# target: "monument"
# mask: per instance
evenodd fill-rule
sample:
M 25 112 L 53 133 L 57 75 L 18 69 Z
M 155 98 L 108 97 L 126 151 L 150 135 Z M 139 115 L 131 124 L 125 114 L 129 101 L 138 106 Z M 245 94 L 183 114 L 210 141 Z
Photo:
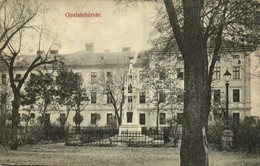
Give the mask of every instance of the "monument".
M 136 107 L 137 97 L 136 91 L 133 87 L 133 81 L 134 83 L 133 76 L 133 59 L 131 59 L 129 67 L 129 70 L 127 74 L 127 78 L 125 82 L 125 103 L 123 108 L 122 117 L 122 123 L 120 127 L 119 128 L 119 135 L 120 135 L 125 132 L 141 132 L 141 127 L 138 123 L 138 115 Z

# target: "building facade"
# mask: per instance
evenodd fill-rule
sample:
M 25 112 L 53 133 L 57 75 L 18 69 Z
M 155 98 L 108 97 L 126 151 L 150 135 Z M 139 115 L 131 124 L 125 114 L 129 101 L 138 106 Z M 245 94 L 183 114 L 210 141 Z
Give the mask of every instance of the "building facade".
M 127 47 L 122 49 L 122 52 L 113 53 L 108 51 L 101 53 L 94 53 L 93 44 L 88 44 L 85 51 L 78 52 L 72 54 L 60 55 L 66 67 L 82 75 L 84 81 L 83 85 L 87 90 L 88 97 L 90 99 L 81 114 L 84 118 L 80 126 L 103 126 L 110 125 L 115 122 L 116 108 L 120 111 L 120 106 L 127 111 L 117 115 L 122 117 L 124 113 L 127 113 L 126 123 L 130 123 L 133 121 L 132 110 L 136 110 L 137 114 L 135 120 L 141 127 L 165 127 L 170 125 L 171 120 L 177 120 L 181 123 L 183 108 L 184 79 L 183 62 L 182 58 L 173 54 L 162 56 L 161 52 L 155 51 L 134 52 Z M 227 51 L 222 53 L 222 57 L 215 66 L 212 87 L 212 109 L 209 119 L 214 119 L 214 114 L 221 114 L 225 105 L 225 83 L 223 75 L 227 69 L 232 75 L 229 91 L 230 115 L 234 119 L 238 121 L 243 118 L 250 115 L 251 106 L 250 89 L 250 59 L 247 53 L 235 52 L 229 52 Z M 40 114 L 37 110 L 33 111 L 28 114 L 22 107 L 20 113 L 20 125 L 24 125 L 26 117 L 30 117 L 29 125 L 35 125 Z M 58 119 L 66 116 L 67 112 L 65 107 L 59 107 L 59 111 L 52 111 L 46 112 L 47 119 L 53 123 L 59 123 Z M 6 70 L 1 70 L 1 86 L 8 87 L 8 74 Z M 68 117 L 67 124 L 74 126 L 73 118 L 75 115 L 75 111 L 70 111 Z M 16 69 L 16 78 L 19 80 L 25 69 L 21 66 Z M 107 86 L 109 82 L 109 89 L 113 92 L 113 96 L 107 94 Z M 126 83 L 127 78 L 131 76 L 131 83 Z M 129 76 L 129 69 L 130 63 L 132 66 L 131 72 Z M 4 92 L 12 93 L 7 88 Z M 111 103 L 112 96 L 115 104 Z

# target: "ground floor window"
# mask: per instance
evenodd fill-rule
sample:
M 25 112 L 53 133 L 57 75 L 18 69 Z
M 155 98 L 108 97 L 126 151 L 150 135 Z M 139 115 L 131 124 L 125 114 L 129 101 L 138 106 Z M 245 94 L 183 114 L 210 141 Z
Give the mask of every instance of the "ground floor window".
M 159 119 L 160 125 L 162 125 L 166 124 L 166 113 L 160 113 L 159 115 Z
M 91 116 L 91 124 L 96 125 L 97 125 L 98 120 L 99 122 L 100 116 L 100 115 L 96 113 L 92 113 Z
M 236 125 L 238 125 L 240 120 L 240 113 L 233 113 L 233 123 Z
M 65 118 L 66 114 L 64 113 L 60 113 L 60 125 L 65 125 L 65 121 L 66 117 Z
M 179 124 L 183 124 L 183 113 L 177 113 L 177 123 Z
M 112 113 L 107 113 L 107 123 L 111 123 L 113 121 L 113 117 Z
M 140 113 L 139 116 L 139 122 L 141 125 L 145 125 L 145 113 Z
M 132 123 L 133 113 L 134 112 L 127 112 L 127 123 Z

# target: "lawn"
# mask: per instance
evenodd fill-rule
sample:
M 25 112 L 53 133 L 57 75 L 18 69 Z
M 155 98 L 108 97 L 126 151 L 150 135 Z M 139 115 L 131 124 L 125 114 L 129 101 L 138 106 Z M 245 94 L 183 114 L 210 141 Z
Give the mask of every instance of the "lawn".
M 167 166 L 171 165 L 172 166 L 179 166 L 179 149 L 173 148 L 142 148 L 120 147 L 97 147 L 69 146 L 65 146 L 61 143 L 57 144 L 42 144 L 21 146 L 17 151 L 11 151 L 6 148 L 0 147 L 0 164 L 21 165 L 76 165 L 99 166 L 144 166 Z M 247 154 L 239 152 L 229 152 L 210 150 L 209 152 L 210 162 L 210 166 L 260 166 L 260 154 Z

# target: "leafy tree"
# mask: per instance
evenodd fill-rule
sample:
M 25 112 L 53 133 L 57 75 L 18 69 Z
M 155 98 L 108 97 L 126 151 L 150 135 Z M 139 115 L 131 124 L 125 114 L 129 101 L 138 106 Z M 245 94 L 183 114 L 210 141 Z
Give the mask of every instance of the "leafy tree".
M 52 40 L 49 49 L 54 43 L 55 39 L 50 39 L 50 35 L 45 35 L 43 28 L 39 28 L 36 26 L 30 24 L 33 19 L 37 14 L 41 6 L 37 1 L 24 0 L 19 0 L 7 1 L 5 0 L 0 2 L 1 15 L 0 24 L 0 53 L 7 68 L 9 77 L 10 86 L 12 90 L 13 95 L 12 108 L 12 131 L 10 147 L 11 149 L 16 150 L 18 145 L 17 133 L 19 118 L 19 111 L 21 99 L 21 90 L 27 78 L 31 72 L 38 67 L 59 62 L 56 60 L 56 56 L 50 57 L 49 55 L 50 49 L 45 53 L 39 54 L 31 59 L 31 61 L 26 61 L 26 65 L 24 65 L 24 73 L 19 80 L 15 79 L 14 72 L 15 68 L 20 65 L 17 60 L 22 56 L 21 52 L 23 45 L 23 41 L 26 30 L 30 30 L 37 29 L 37 33 L 40 33 L 40 36 L 46 36 L 46 42 Z M 40 45 L 41 47 L 41 37 L 39 43 L 39 50 L 41 50 Z
M 45 116 L 47 112 L 56 111 L 57 111 L 57 104 L 55 100 L 56 91 L 55 88 L 55 83 L 54 76 L 50 73 L 45 73 L 41 71 L 38 71 L 38 74 L 31 74 L 30 79 L 25 84 L 24 93 L 22 93 L 21 105 L 28 106 L 30 107 L 25 110 L 28 110 L 29 114 L 29 116 L 31 111 L 37 109 L 41 114 L 42 119 L 41 123 L 44 127 L 45 126 L 47 121 L 45 121 L 46 117 Z
M 80 113 L 85 109 L 89 102 L 89 97 L 88 97 L 86 92 L 86 88 L 83 87 L 83 79 L 81 74 L 79 73 L 75 73 L 71 70 L 61 69 L 63 70 L 60 70 L 56 79 L 57 90 L 58 100 L 59 104 L 63 105 L 67 107 L 67 113 L 64 121 L 66 122 L 68 117 L 71 110 L 75 111 L 75 115 L 73 119 L 77 128 L 79 128 L 82 121 L 83 121 L 83 117 Z

